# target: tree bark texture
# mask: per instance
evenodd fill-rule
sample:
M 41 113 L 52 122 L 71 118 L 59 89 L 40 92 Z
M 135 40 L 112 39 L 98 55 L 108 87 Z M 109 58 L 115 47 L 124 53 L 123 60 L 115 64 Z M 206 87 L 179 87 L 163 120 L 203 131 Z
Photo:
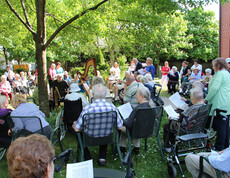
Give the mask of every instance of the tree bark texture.
M 9 63 L 7 52 L 6 48 L 4 46 L 3 49 L 5 58 L 5 62 L 7 66 Z

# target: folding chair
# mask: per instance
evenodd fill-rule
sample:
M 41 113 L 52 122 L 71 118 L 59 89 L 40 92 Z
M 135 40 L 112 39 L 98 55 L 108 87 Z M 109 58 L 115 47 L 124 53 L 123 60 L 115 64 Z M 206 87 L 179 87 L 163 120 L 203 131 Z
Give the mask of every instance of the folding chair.
M 115 111 L 107 111 L 107 112 L 87 113 L 83 115 L 82 119 L 83 123 L 82 122 L 83 126 L 82 132 L 78 133 L 77 132 L 78 139 L 78 143 L 80 147 L 81 153 L 81 161 L 85 160 L 84 159 L 84 148 L 91 146 L 107 145 L 110 144 L 112 145 L 112 150 L 114 153 L 113 146 L 113 145 L 116 141 L 118 152 L 121 155 L 119 144 L 119 134 L 117 128 L 117 112 Z M 95 133 L 95 128 L 97 128 L 101 122 L 100 123 L 101 119 L 105 124 L 106 122 L 106 133 L 104 129 L 96 130 L 96 132 Z
M 182 175 L 182 177 L 186 177 L 185 176 L 181 167 L 181 162 L 185 161 L 179 158 L 185 157 L 188 153 L 196 151 L 196 150 L 205 149 L 205 150 L 210 149 L 209 138 L 208 134 L 205 134 L 205 127 L 207 120 L 208 120 L 211 107 L 211 105 L 204 105 L 199 107 L 197 114 L 188 122 L 187 126 L 192 126 L 188 128 L 190 129 L 185 129 L 185 134 L 181 136 L 180 126 L 182 122 L 183 118 L 188 118 L 188 116 L 181 112 L 180 119 L 176 121 L 170 120 L 169 128 L 169 132 L 173 132 L 176 136 L 175 140 L 175 144 L 170 143 L 173 155 L 167 157 L 168 172 L 171 177 L 176 177 L 177 173 L 175 166 L 174 168 L 174 164 L 178 165 Z M 171 126 L 173 122 L 177 122 L 178 126 L 176 132 L 176 133 L 170 129 Z M 183 148 L 179 150 L 179 146 Z M 166 140 L 167 141 L 168 139 L 168 134 Z
M 152 108 L 140 108 L 136 110 L 135 116 L 134 123 L 131 134 L 129 132 L 127 128 L 127 133 L 129 141 L 129 152 L 131 155 L 131 140 L 134 139 L 139 139 L 144 138 L 145 140 L 145 151 L 147 151 L 147 138 L 149 137 L 156 136 L 157 138 L 159 148 L 161 153 L 162 159 L 163 160 L 164 160 L 162 146 L 161 148 L 161 143 L 159 137 L 160 124 L 162 116 L 163 111 L 163 107 L 156 107 Z
M 80 114 L 81 113 L 83 108 L 82 105 L 82 101 L 80 97 L 79 99 L 74 101 L 68 100 L 65 99 L 64 102 L 64 114 L 63 121 L 64 123 L 67 127 L 67 129 L 73 132 L 74 132 L 72 128 L 72 126 L 73 122 L 77 120 L 79 118 Z
M 63 115 L 64 111 L 62 109 L 58 114 L 56 120 L 55 127 L 51 134 L 50 139 L 50 140 L 52 144 L 53 145 L 54 145 L 58 142 L 59 145 L 62 152 L 64 151 L 63 148 L 61 141 L 64 139 L 66 132 L 66 128 L 67 130 L 66 126 L 63 121 Z

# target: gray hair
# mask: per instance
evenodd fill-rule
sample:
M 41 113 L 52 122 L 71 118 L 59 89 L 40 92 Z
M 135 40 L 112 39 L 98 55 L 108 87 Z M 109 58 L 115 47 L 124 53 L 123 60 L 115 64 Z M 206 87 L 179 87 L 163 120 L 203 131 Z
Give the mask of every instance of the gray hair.
M 200 81 L 194 81 L 192 85 L 192 88 L 201 88 L 199 89 L 203 90 L 204 86 Z
M 99 84 L 94 85 L 92 89 L 92 94 L 93 92 L 94 99 L 105 99 L 107 93 L 107 89 L 103 84 L 99 83 Z
M 0 108 L 5 108 L 4 105 L 6 103 L 7 99 L 8 98 L 4 95 L 0 95 Z
M 155 107 L 156 106 L 152 100 L 151 98 L 151 94 L 148 88 L 143 86 L 141 87 L 139 87 L 137 91 L 139 92 L 140 96 L 144 96 L 144 97 L 148 102 L 151 107 Z
M 144 76 L 147 77 L 149 81 L 152 81 L 152 75 L 148 73 Z
M 99 84 L 103 84 L 104 86 L 104 82 L 103 78 L 98 76 L 94 76 L 92 80 L 92 86 Z
M 192 89 L 191 90 L 191 97 L 192 97 L 199 101 L 204 99 L 203 96 L 203 91 L 199 88 L 194 88 Z
M 177 71 L 177 67 L 175 66 L 173 66 L 172 69 L 175 69 L 176 73 Z
M 7 79 L 7 76 L 6 75 L 2 75 L 1 78 L 1 79 L 5 78 L 3 79 Z
M 144 84 L 149 82 L 148 78 L 145 76 L 144 75 L 141 79 L 141 82 L 144 83 Z
M 134 76 L 130 75 L 126 77 L 126 81 L 133 82 L 135 80 Z
M 205 71 L 205 73 L 207 73 L 211 74 L 212 72 L 213 71 L 209 68 L 208 67 Z
M 140 74 L 137 76 L 137 80 L 140 81 L 142 80 L 140 79 L 144 76 Z
M 53 63 L 50 65 L 55 67 L 57 66 Z

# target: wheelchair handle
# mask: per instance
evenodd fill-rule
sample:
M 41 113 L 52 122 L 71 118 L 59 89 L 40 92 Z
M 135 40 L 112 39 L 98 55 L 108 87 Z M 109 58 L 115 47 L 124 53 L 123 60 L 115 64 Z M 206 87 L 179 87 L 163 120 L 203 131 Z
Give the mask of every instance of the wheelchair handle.
M 227 113 L 227 110 L 219 109 L 217 108 L 215 109 L 217 113 L 224 112 L 222 113 Z

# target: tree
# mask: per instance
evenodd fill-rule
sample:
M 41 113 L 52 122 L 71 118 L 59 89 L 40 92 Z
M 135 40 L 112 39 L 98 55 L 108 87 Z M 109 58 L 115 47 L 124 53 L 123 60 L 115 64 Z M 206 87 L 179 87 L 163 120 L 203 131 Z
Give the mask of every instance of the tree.
M 188 22 L 188 28 L 187 33 L 186 31 L 187 36 L 192 36 L 192 38 L 190 38 L 189 43 L 191 43 L 193 47 L 192 48 L 187 50 L 190 59 L 200 59 L 206 62 L 215 58 L 218 57 L 218 22 L 215 21 L 214 12 L 209 11 L 205 11 L 200 7 L 196 8 L 194 8 L 187 12 L 185 16 L 185 18 Z
M 47 116 L 49 115 L 49 111 L 47 85 L 47 80 L 46 82 L 47 75 L 46 62 L 47 64 L 46 55 L 46 50 L 47 48 L 56 36 L 66 27 L 72 23 L 72 22 L 88 13 L 88 12 L 93 11 L 97 9 L 106 2 L 109 0 L 97 1 L 93 1 L 96 3 L 92 3 L 84 7 L 83 6 L 83 11 L 74 16 L 64 23 L 58 28 L 56 30 L 49 38 L 46 42 L 46 14 L 47 16 L 46 7 L 46 0 L 35 0 L 35 8 L 36 18 L 37 22 L 36 27 L 32 26 L 30 22 L 27 10 L 29 7 L 26 8 L 25 2 L 27 2 L 28 1 L 21 0 L 21 4 L 22 8 L 21 11 L 16 11 L 12 4 L 11 4 L 9 0 L 5 0 L 6 3 L 14 14 L 21 22 L 32 35 L 35 43 L 36 51 L 36 60 L 38 72 L 38 80 L 39 98 L 39 102 L 40 108 Z M 24 16 L 24 20 L 19 13 L 20 12 L 22 12 Z M 92 6 L 88 9 L 87 6 Z M 32 3 L 30 7 L 34 5 Z

